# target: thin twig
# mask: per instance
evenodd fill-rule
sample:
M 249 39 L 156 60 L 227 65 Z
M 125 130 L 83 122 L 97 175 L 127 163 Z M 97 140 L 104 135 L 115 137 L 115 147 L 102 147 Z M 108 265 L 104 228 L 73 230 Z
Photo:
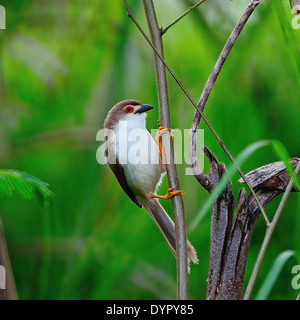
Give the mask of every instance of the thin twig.
M 286 203 L 289 196 L 293 188 L 293 179 L 291 178 L 289 183 L 283 196 L 276 212 L 272 221 L 266 231 L 266 233 L 259 253 L 254 267 L 251 276 L 244 296 L 244 300 L 249 300 L 254 287 L 254 285 L 264 257 L 268 247 L 270 241 L 278 222 Z M 295 170 L 296 175 L 299 173 L 300 169 L 300 160 Z
M 190 139 L 191 143 L 190 147 L 192 150 L 192 157 L 190 160 L 194 171 L 200 172 L 198 168 L 196 156 L 197 134 L 201 118 L 207 123 L 207 122 L 203 117 L 203 112 L 213 88 L 225 62 L 227 59 L 231 51 L 239 36 L 256 7 L 260 4 L 260 0 L 252 0 L 242 15 L 229 37 L 207 81 L 200 97 L 199 101 L 197 105 L 196 112 L 194 116 Z M 238 171 L 243 178 L 259 207 L 265 220 L 267 226 L 270 224 L 269 220 L 259 200 L 250 184 L 245 179 L 245 175 L 238 166 Z M 226 147 L 221 139 L 217 139 L 220 145 L 223 149 L 231 161 L 235 164 L 235 161 L 231 154 Z
M 174 196 L 172 200 L 173 209 L 175 221 L 176 240 L 177 274 L 177 298 L 180 300 L 188 300 L 188 267 L 187 250 L 186 237 L 185 216 L 183 200 L 181 196 Z M 171 128 L 170 111 L 167 78 L 165 67 L 161 60 L 154 53 L 157 85 L 159 104 L 159 123 L 161 127 Z M 152 0 L 143 0 L 145 12 L 153 44 L 163 58 L 164 53 L 161 30 L 158 25 L 155 9 Z M 170 188 L 174 187 L 179 190 L 180 186 L 177 169 L 175 163 L 173 146 L 171 136 L 169 139 L 165 139 L 163 146 L 164 150 L 166 148 L 171 152 L 168 152 L 169 160 L 166 165 L 168 181 Z
M 220 54 L 218 59 L 210 75 L 202 92 L 200 99 L 198 103 L 198 107 L 203 111 L 204 108 L 211 93 L 217 79 L 223 66 L 229 55 L 241 32 L 245 26 L 248 20 L 254 11 L 256 7 L 260 4 L 260 0 L 252 0 L 242 15 L 229 37 L 223 49 Z
M 145 39 L 154 51 L 155 53 L 163 64 L 184 93 L 198 112 L 212 133 L 215 137 L 218 143 L 232 162 L 235 163 L 234 159 L 229 151 L 211 124 L 190 94 L 187 90 L 183 85 L 179 79 L 165 61 L 161 54 L 158 51 L 137 21 L 134 17 L 126 0 L 124 0 L 125 5 L 127 10 L 127 14 L 134 23 Z M 258 205 L 263 215 L 268 227 L 269 221 L 267 216 L 256 195 L 254 191 L 241 169 L 237 167 L 238 172 L 244 180 L 249 189 Z M 249 15 L 248 19 L 256 7 L 260 2 L 259 0 L 255 1 L 252 0 L 246 10 Z M 251 12 L 247 11 L 248 8 L 248 7 L 252 8 Z M 218 67 L 222 68 L 223 64 Z M 205 103 L 206 104 L 208 97 L 208 95 Z M 247 19 L 244 23 L 246 23 Z
M 166 27 L 162 27 L 161 29 L 161 33 L 162 35 L 166 33 L 169 29 L 182 19 L 188 14 L 195 9 L 200 5 L 206 1 L 207 0 L 204 0 L 200 1 L 191 7 L 176 19 L 168 25 Z

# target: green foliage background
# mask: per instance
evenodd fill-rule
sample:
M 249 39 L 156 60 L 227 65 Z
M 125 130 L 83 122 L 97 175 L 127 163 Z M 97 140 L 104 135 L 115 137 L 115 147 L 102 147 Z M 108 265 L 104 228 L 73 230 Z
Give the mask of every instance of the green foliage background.
M 108 111 L 117 101 L 132 97 L 157 107 L 157 100 L 152 51 L 127 16 L 122 0 L 72 0 L 10 0 L 0 2 L 6 9 L 8 29 L 0 31 L 0 168 L 21 170 L 36 176 L 50 185 L 50 189 L 55 195 L 47 209 L 37 203 L 16 197 L 10 198 L 1 197 L 0 213 L 3 221 L 18 292 L 21 299 L 172 299 L 176 297 L 176 273 L 175 260 L 157 229 L 145 211 L 135 206 L 122 191 L 110 170 L 96 162 L 96 151 L 102 142 L 95 142 L 97 131 L 102 128 L 104 119 Z M 262 2 L 236 44 L 218 80 L 207 106 L 206 114 L 234 156 L 252 142 L 262 139 L 279 139 L 287 148 L 291 156 L 300 157 L 299 121 L 300 81 L 300 31 L 291 27 L 292 16 L 288 1 L 271 0 Z M 205 4 L 176 25 L 164 35 L 166 60 L 193 96 L 197 100 L 220 51 L 248 0 L 207 0 Z M 291 288 L 292 266 L 299 263 L 300 243 L 300 197 L 292 193 L 271 243 L 255 288 L 257 292 L 277 256 L 284 250 L 295 250 L 297 254 L 286 263 L 270 295 L 269 299 L 296 299 L 297 292 Z M 192 267 L 190 279 L 190 294 L 192 299 L 204 299 L 208 266 L 210 220 L 208 215 L 188 237 L 198 251 L 200 264 Z M 174 81 L 170 78 L 170 96 L 173 128 L 190 129 L 194 110 Z M 185 165 L 179 167 L 182 189 L 186 191 L 185 202 L 187 224 L 191 222 L 208 196 L 191 176 L 185 175 Z M 166 25 L 197 1 L 173 0 L 156 0 L 156 4 L 160 25 Z M 246 275 L 248 280 L 266 227 L 261 218 L 255 232 L 250 251 Z M 277 159 L 270 149 L 262 148 L 243 165 L 244 172 Z M 228 160 L 205 125 L 201 124 L 205 131 L 205 144 L 228 166 Z M 130 4 L 138 21 L 146 28 L 146 24 L 141 0 L 131 0 Z M 148 116 L 148 129 L 157 127 L 158 112 L 156 107 Z M 279 201 L 277 198 L 266 210 L 271 217 Z M 236 195 L 240 187 L 237 174 L 233 180 Z M 163 202 L 164 207 L 171 213 L 171 203 Z M 166 180 L 160 189 L 163 194 L 167 187 Z

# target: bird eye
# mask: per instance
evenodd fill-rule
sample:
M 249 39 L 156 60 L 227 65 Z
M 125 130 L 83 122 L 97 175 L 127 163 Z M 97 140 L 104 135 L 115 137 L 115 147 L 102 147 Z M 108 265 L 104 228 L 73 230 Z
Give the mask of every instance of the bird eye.
M 134 107 L 130 106 L 129 106 L 125 108 L 125 112 L 128 113 L 132 113 L 134 111 Z

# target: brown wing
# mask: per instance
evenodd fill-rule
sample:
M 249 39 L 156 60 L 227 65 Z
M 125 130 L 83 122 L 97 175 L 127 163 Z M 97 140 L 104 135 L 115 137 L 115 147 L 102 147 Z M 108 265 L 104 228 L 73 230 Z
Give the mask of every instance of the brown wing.
M 118 163 L 118 159 L 117 158 L 116 164 L 109 164 L 110 167 L 117 179 L 123 190 L 125 191 L 129 198 L 141 208 L 142 206 L 137 200 L 134 194 L 128 185 L 126 179 L 124 171 L 123 166 Z

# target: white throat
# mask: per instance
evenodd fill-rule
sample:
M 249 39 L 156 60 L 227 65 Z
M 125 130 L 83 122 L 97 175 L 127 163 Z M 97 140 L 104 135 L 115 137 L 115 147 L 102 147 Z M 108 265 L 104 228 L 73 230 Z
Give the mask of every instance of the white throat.
M 149 131 L 145 128 L 146 120 L 145 122 L 146 114 L 129 114 L 114 127 L 115 138 L 116 154 L 120 164 L 123 166 L 126 179 L 130 187 L 137 195 L 139 194 L 144 196 L 155 192 L 156 187 L 160 180 L 161 176 L 161 167 L 159 150 Z
M 131 113 L 132 114 L 127 114 L 118 124 L 117 122 L 116 126 L 119 126 L 121 121 L 122 123 L 126 122 L 127 123 L 127 127 L 129 130 L 129 131 L 133 129 L 145 129 L 146 127 L 146 113 L 137 114 Z

